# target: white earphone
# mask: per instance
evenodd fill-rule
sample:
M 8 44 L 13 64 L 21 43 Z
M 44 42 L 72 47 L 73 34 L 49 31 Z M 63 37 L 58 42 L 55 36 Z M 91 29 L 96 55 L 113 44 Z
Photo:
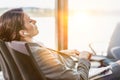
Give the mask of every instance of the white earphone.
M 25 32 L 24 31 L 24 35 L 29 35 L 29 33 Z

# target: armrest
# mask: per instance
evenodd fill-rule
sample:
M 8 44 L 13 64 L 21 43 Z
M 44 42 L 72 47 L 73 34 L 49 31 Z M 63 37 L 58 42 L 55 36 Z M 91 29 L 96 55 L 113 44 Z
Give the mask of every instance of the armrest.
M 106 66 L 107 66 L 115 62 L 116 61 L 118 60 L 116 59 L 109 59 L 107 58 L 101 62 L 104 63 L 101 65 Z
M 94 61 L 102 63 L 101 64 L 101 66 L 107 66 L 111 64 L 116 61 L 118 60 L 116 59 L 110 59 L 105 56 L 95 55 L 91 57 L 91 61 Z

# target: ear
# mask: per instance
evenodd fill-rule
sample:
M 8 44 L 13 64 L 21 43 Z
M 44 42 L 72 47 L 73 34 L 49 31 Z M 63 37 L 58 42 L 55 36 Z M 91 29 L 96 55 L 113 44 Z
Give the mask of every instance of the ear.
M 19 32 L 20 36 L 25 37 L 25 34 L 23 34 L 27 31 L 25 30 L 20 30 Z

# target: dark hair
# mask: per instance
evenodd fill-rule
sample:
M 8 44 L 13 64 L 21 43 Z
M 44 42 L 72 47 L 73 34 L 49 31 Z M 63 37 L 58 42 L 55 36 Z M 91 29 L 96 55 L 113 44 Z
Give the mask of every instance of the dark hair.
M 9 10 L 7 12 L 3 13 L 0 17 L 0 39 L 4 41 L 11 41 L 15 40 L 20 41 L 20 37 L 19 32 L 21 29 L 24 29 L 24 13 L 22 8 L 17 8 Z

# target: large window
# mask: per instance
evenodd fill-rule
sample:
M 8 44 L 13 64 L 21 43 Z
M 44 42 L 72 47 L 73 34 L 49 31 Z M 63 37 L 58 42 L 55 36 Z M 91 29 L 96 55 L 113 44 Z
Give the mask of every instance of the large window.
M 100 47 L 97 48 L 102 50 L 99 51 L 106 51 L 107 47 L 108 46 L 111 35 L 114 29 L 120 20 L 120 13 L 119 15 L 120 4 L 119 6 L 120 1 L 118 0 L 68 0 L 69 2 L 69 17 L 68 36 L 68 47 L 71 49 L 76 48 L 81 51 L 82 50 L 90 50 L 88 46 L 90 45 L 88 44 L 96 44 Z M 102 44 L 102 48 L 101 46 Z
M 55 8 L 55 0 L 29 0 L 31 1 L 25 0 L 3 0 L 1 1 L 0 2 L 0 14 L 2 14 L 2 13 L 10 8 L 22 7 L 30 16 L 31 17 L 35 19 L 36 21 L 37 19 L 37 24 L 39 31 L 39 35 L 38 35 L 34 38 L 36 41 L 40 41 L 44 43 L 47 47 L 55 48 L 55 16 L 54 14 L 55 10 L 54 12 Z

